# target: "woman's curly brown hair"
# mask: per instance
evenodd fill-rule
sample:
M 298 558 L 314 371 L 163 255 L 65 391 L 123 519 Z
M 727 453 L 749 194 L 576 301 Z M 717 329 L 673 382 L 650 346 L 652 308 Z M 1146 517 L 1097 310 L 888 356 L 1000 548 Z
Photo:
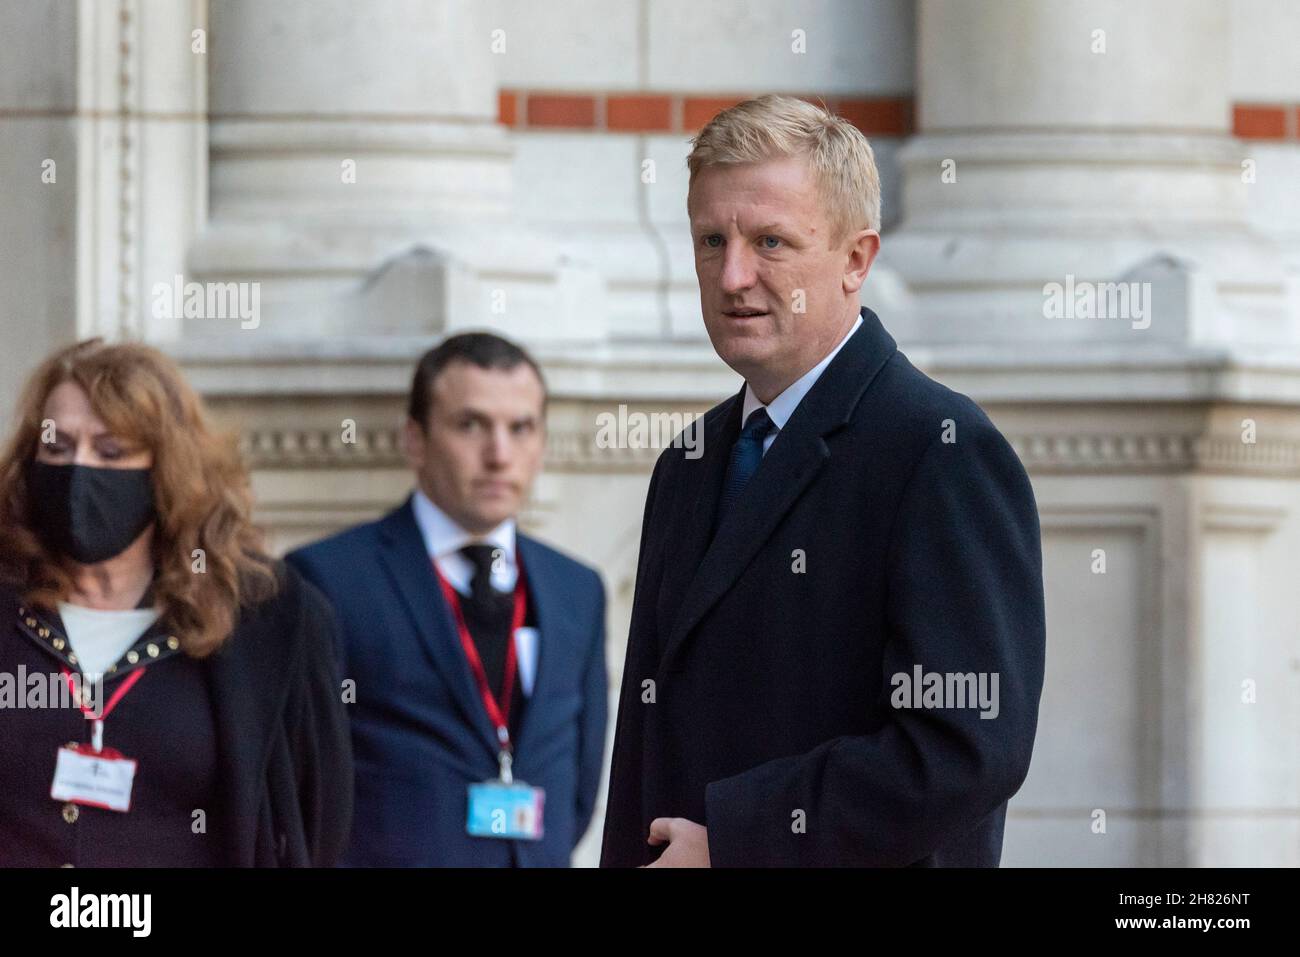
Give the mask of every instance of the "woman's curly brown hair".
M 231 633 L 242 607 L 262 601 L 276 592 L 275 565 L 264 551 L 261 535 L 251 523 L 251 491 L 234 437 L 214 433 L 202 405 L 174 362 L 153 348 L 133 343 L 111 344 L 91 338 L 51 355 L 27 382 L 17 412 L 17 426 L 0 459 L 0 580 L 21 590 L 25 602 L 51 611 L 72 592 L 72 568 L 67 559 L 44 549 L 31 520 L 26 474 L 42 432 L 42 413 L 49 394 L 65 381 L 75 383 L 85 391 L 92 408 L 116 437 L 152 450 L 151 474 L 157 513 L 153 544 L 155 568 L 154 597 L 163 622 L 187 654 L 200 658 L 213 652 Z M 201 549 L 202 571 L 197 571 L 195 549 Z

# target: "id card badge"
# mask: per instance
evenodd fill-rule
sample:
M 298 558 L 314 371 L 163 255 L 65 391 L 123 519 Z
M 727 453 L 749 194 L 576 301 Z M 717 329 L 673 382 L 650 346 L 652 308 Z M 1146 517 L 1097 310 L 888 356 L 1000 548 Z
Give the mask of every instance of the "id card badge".
M 498 780 L 469 785 L 467 832 L 472 836 L 539 841 L 543 835 L 543 819 L 544 789 L 532 787 L 520 782 L 506 783 Z
M 74 748 L 64 747 L 59 749 L 53 783 L 50 794 L 55 800 L 129 813 L 133 783 L 138 761 L 124 757 L 115 749 L 104 749 L 96 753 L 92 745 L 82 744 Z

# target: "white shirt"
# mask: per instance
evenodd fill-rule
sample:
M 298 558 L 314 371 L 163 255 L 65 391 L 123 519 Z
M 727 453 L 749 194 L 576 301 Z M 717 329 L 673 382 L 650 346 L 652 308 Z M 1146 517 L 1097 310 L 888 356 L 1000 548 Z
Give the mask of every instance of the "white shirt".
M 94 609 L 59 601 L 58 611 L 82 674 L 102 674 L 122 657 L 160 616 L 158 610 L 153 608 L 117 610 Z
M 862 317 L 860 312 L 855 323 L 830 353 L 804 375 L 789 386 L 766 406 L 769 417 L 777 428 L 764 439 L 764 456 L 797 407 L 844 345 L 862 324 Z M 764 406 L 747 383 L 742 412 L 742 429 L 752 412 Z
M 513 592 L 518 578 L 516 524 L 514 519 L 508 519 L 483 536 L 474 536 L 460 526 L 417 488 L 413 494 L 413 512 L 427 551 L 439 570 L 458 593 L 469 596 L 475 567 L 459 550 L 467 545 L 479 543 L 488 544 L 500 549 L 500 561 L 493 561 L 491 583 L 496 590 L 506 593 Z M 514 635 L 521 689 L 526 697 L 531 697 L 537 669 L 539 634 L 536 628 L 520 627 Z
M 491 583 L 496 590 L 508 593 L 513 591 L 517 580 L 518 570 L 516 555 L 516 522 L 509 518 L 483 536 L 474 536 L 461 527 L 417 488 L 414 493 L 413 510 L 427 551 L 443 575 L 460 594 L 469 595 L 475 566 L 459 551 L 466 545 L 482 543 L 499 548 L 501 560 L 493 562 Z

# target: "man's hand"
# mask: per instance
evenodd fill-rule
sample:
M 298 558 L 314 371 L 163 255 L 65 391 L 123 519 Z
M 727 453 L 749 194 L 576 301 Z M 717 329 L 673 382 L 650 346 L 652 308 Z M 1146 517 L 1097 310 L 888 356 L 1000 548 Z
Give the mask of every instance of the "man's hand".
M 651 867 L 710 867 L 707 832 L 705 827 L 683 818 L 657 818 L 651 822 L 648 843 L 652 845 L 669 844 L 657 860 L 646 866 Z

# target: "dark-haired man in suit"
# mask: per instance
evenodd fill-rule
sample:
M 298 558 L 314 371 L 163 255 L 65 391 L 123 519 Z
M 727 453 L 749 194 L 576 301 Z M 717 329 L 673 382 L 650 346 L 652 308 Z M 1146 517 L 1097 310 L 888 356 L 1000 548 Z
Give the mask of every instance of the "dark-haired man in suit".
M 985 866 L 999 863 L 1007 803 L 1028 773 L 1043 677 L 1045 634 L 1039 525 L 1030 482 L 1012 449 L 975 403 L 929 379 L 909 363 L 874 313 L 859 306 L 859 292 L 879 248 L 880 188 L 869 144 L 851 124 L 799 99 L 767 96 L 723 111 L 696 137 L 691 155 L 688 205 L 704 321 L 716 353 L 746 380 L 742 390 L 704 416 L 702 458 L 671 447 L 658 459 L 647 496 L 629 642 L 617 721 L 602 857 L 605 866 L 866 865 Z
M 294 552 L 287 558 L 324 592 L 336 607 L 343 634 L 342 675 L 355 683 L 355 702 L 349 706 L 357 766 L 355 812 L 347 863 L 356 866 L 565 866 L 592 818 L 602 763 L 607 713 L 603 587 L 597 572 L 516 530 L 516 515 L 542 464 L 546 394 L 540 369 L 522 349 L 493 333 L 465 333 L 448 339 L 421 358 L 414 375 L 404 439 L 417 487 L 404 504 L 383 518 Z

